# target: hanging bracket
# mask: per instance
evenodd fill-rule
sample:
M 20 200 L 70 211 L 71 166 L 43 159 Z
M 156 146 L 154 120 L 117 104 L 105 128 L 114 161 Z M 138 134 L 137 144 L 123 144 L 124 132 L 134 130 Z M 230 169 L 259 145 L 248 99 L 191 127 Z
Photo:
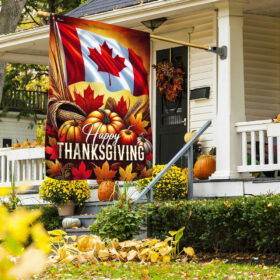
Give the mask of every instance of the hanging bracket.
M 223 47 L 209 47 L 209 51 L 208 49 L 209 52 L 215 53 L 220 56 L 220 59 L 223 60 L 227 58 L 227 47 L 225 46 L 221 46 Z

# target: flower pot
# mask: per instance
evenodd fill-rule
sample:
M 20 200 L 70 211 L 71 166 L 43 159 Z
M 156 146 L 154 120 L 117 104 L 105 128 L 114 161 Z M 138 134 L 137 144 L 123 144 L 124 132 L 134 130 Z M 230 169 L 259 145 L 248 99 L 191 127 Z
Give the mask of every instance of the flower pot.
M 74 215 L 75 204 L 74 201 L 68 200 L 70 201 L 68 201 L 64 204 L 59 206 L 58 209 L 59 216 L 70 216 Z

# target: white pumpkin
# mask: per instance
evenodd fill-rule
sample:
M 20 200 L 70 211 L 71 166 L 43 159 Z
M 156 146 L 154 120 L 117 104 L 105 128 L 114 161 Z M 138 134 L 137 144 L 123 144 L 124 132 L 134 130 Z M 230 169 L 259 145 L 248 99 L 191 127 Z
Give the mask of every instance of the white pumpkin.
M 63 219 L 62 224 L 62 225 L 64 229 L 69 229 L 75 227 L 79 227 L 81 226 L 81 222 L 80 219 L 76 218 L 73 218 L 67 217 Z
M 144 153 L 147 154 L 148 154 L 152 152 L 152 146 L 151 142 L 142 135 L 138 137 L 137 138 L 137 144 L 138 146 L 142 146 L 144 149 Z

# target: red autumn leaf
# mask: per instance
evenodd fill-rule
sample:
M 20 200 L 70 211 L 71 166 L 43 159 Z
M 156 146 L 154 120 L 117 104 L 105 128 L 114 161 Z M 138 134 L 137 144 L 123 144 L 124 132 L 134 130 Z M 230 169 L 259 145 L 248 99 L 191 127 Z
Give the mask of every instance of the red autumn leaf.
M 123 96 L 122 96 L 117 105 L 116 107 L 115 105 L 114 111 L 117 113 L 123 118 L 126 114 L 128 110 L 127 102 L 124 100 Z
M 73 179 L 76 180 L 83 180 L 87 179 L 91 176 L 92 170 L 86 170 L 86 166 L 84 162 L 82 161 L 79 166 L 77 170 L 77 168 L 71 168 L 71 171 L 74 177 Z
M 47 146 L 45 147 L 45 151 L 46 153 L 51 155 L 50 158 L 52 160 L 54 160 L 58 158 L 58 152 L 59 154 L 57 142 L 55 138 L 49 137 L 49 142 L 50 146 Z
M 100 95 L 94 98 L 94 92 L 89 85 L 84 91 L 84 97 L 77 93 L 74 93 L 75 97 L 75 101 L 77 105 L 78 105 L 88 114 L 100 108 L 103 104 L 103 99 L 104 95 Z
M 146 160 L 152 161 L 153 157 L 153 153 L 152 152 L 147 155 L 146 156 Z
M 123 70 L 126 66 L 124 63 L 125 59 L 125 58 L 121 57 L 117 54 L 113 59 L 112 54 L 113 49 L 108 47 L 108 46 L 105 40 L 102 46 L 100 45 L 101 50 L 101 54 L 98 52 L 96 48 L 95 49 L 89 48 L 90 55 L 89 56 L 98 66 L 98 71 L 101 72 L 105 72 L 109 74 L 109 83 L 111 86 L 111 81 L 110 74 L 114 76 L 119 77 L 119 72 Z
M 56 132 L 55 128 L 47 124 L 46 127 L 46 135 L 54 137 L 55 135 L 56 137 Z

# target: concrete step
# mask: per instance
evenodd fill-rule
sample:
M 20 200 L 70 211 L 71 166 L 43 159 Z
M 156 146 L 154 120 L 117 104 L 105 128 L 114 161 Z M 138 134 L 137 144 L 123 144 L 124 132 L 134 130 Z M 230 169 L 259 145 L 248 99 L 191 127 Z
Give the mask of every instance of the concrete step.
M 73 229 L 68 229 L 64 230 L 68 233 L 66 234 L 70 236 L 76 235 L 74 236 L 89 235 L 90 233 L 90 231 L 86 228 L 77 228 Z
M 105 202 L 97 201 L 93 201 L 91 202 L 87 202 L 82 206 L 77 209 L 77 212 L 80 214 L 93 214 L 97 215 L 101 210 L 104 207 L 109 206 L 114 204 L 114 202 Z

